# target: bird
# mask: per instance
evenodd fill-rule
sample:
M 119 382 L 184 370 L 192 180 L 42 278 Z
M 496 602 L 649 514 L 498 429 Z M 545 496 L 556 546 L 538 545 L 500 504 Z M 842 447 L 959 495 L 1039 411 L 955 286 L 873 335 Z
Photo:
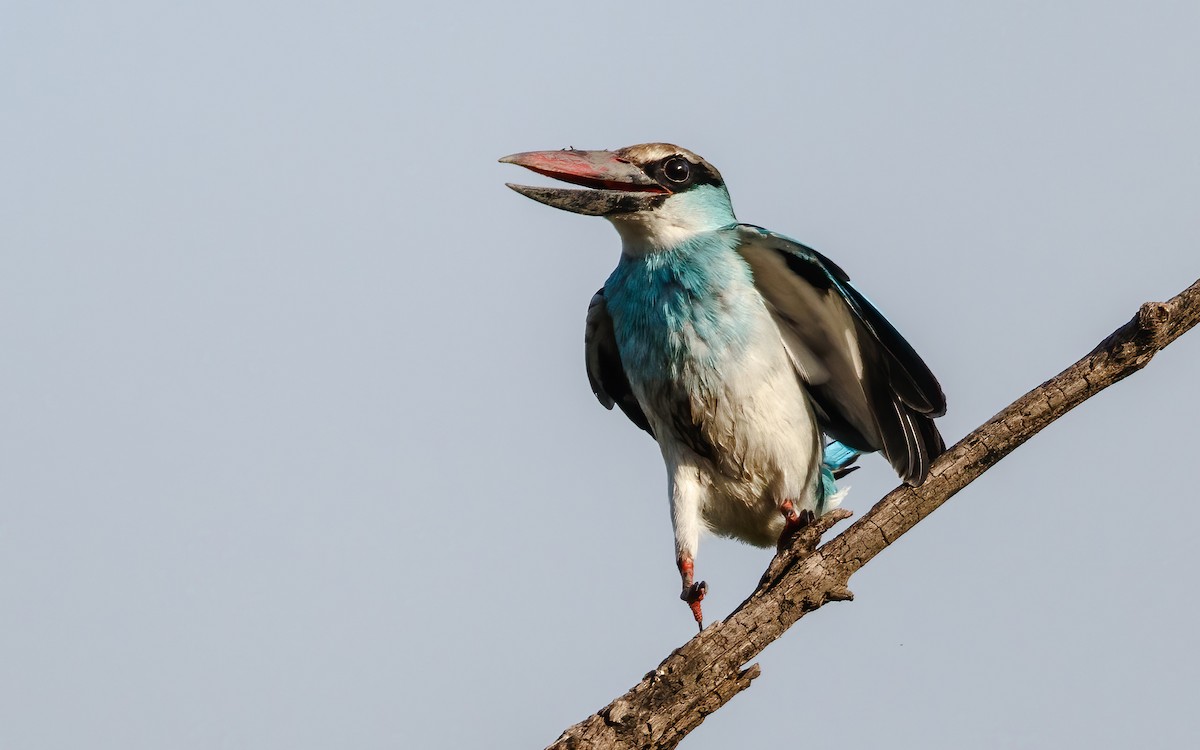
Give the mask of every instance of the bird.
M 702 632 L 706 581 L 696 581 L 695 564 L 701 534 L 707 532 L 762 547 L 783 546 L 806 525 L 841 502 L 835 482 L 861 454 L 880 452 L 906 484 L 919 485 L 945 446 L 934 420 L 946 413 L 946 399 L 940 384 L 917 352 L 832 260 L 789 237 L 736 219 L 725 182 L 715 166 L 693 152 L 670 143 L 645 143 L 610 151 L 567 149 L 516 153 L 499 159 L 579 188 L 506 185 L 522 195 L 560 210 L 608 219 L 621 237 L 621 254 L 616 267 L 588 304 L 585 329 L 585 363 L 590 386 L 603 407 L 616 408 L 657 441 L 666 467 L 675 552 L 684 600 Z

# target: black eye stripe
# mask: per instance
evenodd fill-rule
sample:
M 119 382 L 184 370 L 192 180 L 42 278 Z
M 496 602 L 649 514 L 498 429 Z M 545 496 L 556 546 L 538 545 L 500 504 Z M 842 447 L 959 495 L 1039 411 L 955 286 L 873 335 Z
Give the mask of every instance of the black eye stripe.
M 675 154 L 644 166 L 643 170 L 661 185 L 672 192 L 680 192 L 698 184 L 706 184 L 719 186 L 723 184 L 719 176 L 704 162 L 694 163 L 681 154 Z

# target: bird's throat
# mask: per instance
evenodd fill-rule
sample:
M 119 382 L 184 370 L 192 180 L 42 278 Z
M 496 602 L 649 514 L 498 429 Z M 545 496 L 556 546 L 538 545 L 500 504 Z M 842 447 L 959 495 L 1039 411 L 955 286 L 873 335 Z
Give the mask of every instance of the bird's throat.
M 625 255 L 606 283 L 605 292 L 623 364 L 631 380 L 646 383 L 711 377 L 743 353 L 764 310 L 754 288 L 748 267 L 733 249 L 732 241 L 719 231 L 699 234 L 668 250 L 640 256 Z

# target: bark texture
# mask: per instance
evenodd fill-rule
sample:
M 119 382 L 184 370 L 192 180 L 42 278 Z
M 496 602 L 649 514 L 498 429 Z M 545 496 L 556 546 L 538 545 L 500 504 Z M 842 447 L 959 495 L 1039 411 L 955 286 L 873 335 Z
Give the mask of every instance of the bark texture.
M 1135 316 L 1075 364 L 1023 396 L 947 450 L 933 465 L 928 479 L 918 487 L 901 486 L 888 494 L 860 519 L 830 541 L 818 547 L 821 534 L 852 514 L 840 509 L 820 519 L 773 560 L 754 593 L 725 620 L 716 622 L 671 654 L 636 686 L 596 713 L 565 731 L 549 748 L 556 750 L 591 748 L 673 748 L 708 716 L 750 685 L 761 672 L 757 664 L 745 665 L 801 617 L 831 601 L 852 600 L 848 579 L 866 563 L 981 474 L 1056 419 L 1105 388 L 1143 368 L 1154 355 L 1200 321 L 1200 279 L 1167 303 L 1144 303 Z

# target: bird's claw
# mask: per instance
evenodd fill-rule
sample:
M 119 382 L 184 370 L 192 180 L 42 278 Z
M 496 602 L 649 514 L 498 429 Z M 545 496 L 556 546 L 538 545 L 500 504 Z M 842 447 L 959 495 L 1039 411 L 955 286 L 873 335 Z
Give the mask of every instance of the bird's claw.
M 785 523 L 784 527 L 777 544 L 777 550 L 782 551 L 790 546 L 794 538 L 817 519 L 814 511 L 807 509 L 797 512 L 790 501 L 786 501 L 781 508 Z
M 689 586 L 685 586 L 680 596 L 681 600 L 687 603 L 695 619 L 700 630 L 703 630 L 703 620 L 701 603 L 707 592 L 707 583 L 704 581 L 700 581 Z

